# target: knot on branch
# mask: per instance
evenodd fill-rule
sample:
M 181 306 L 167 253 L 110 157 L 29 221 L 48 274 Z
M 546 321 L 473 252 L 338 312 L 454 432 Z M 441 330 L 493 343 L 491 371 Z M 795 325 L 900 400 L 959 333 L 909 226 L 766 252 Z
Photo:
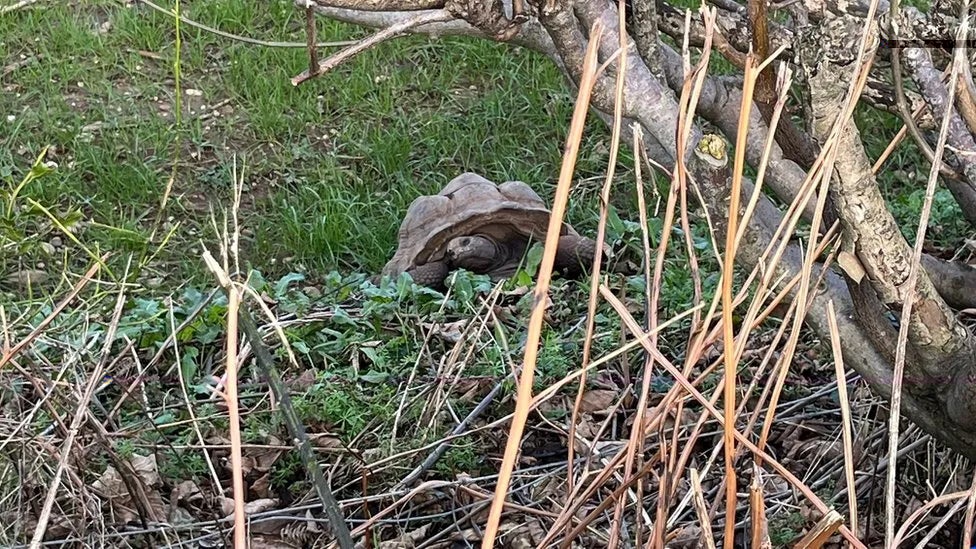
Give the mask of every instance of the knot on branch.
M 865 20 L 850 16 L 828 16 L 818 25 L 805 27 L 800 34 L 800 43 L 797 53 L 798 60 L 806 74 L 812 77 L 822 73 L 828 73 L 834 78 L 841 77 L 835 72 L 838 68 L 849 69 L 857 60 L 864 28 Z M 869 38 L 872 49 L 878 45 L 877 25 L 872 23 Z
M 444 7 L 456 17 L 465 21 L 494 39 L 501 41 L 508 41 L 516 35 L 521 24 L 528 20 L 528 16 L 524 13 L 514 14 L 510 12 L 506 14 L 506 3 L 501 0 L 449 0 Z M 512 9 L 512 4 L 507 4 L 508 9 Z
M 690 159 L 688 168 L 694 178 L 698 182 L 704 199 L 715 211 L 720 212 L 725 208 L 719 206 L 724 204 L 731 192 L 731 173 L 729 167 L 728 145 L 724 138 L 716 134 L 706 134 L 698 142 Z

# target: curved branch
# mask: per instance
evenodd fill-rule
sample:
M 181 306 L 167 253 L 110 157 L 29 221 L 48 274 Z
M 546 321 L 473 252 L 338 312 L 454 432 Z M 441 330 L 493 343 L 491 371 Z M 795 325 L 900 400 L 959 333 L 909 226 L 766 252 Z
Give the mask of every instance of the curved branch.
M 295 2 L 301 7 L 308 7 L 316 5 L 324 7 L 352 9 L 369 12 L 395 11 L 399 12 L 408 11 L 415 11 L 441 8 L 445 7 L 445 0 L 299 0 Z
M 852 29 L 861 24 L 853 18 L 838 18 L 834 23 L 822 25 L 819 34 L 810 44 L 809 82 L 815 134 L 823 140 L 830 135 L 835 124 L 843 124 L 833 144 L 835 157 L 833 168 L 835 175 L 830 189 L 835 211 L 845 231 L 845 244 L 853 249 L 879 298 L 886 306 L 900 309 L 907 300 L 916 300 L 916 304 L 906 321 L 909 325 L 908 340 L 919 360 L 906 365 L 907 389 L 916 393 L 935 394 L 946 389 L 957 375 L 972 371 L 976 365 L 976 343 L 973 335 L 957 319 L 924 272 L 919 273 L 917 286 L 910 285 L 909 276 L 913 251 L 903 237 L 882 196 L 856 126 L 851 119 L 839 120 L 849 81 L 860 68 L 840 53 Z M 878 345 L 890 344 L 891 338 L 876 341 Z M 830 49 L 833 60 L 825 55 L 822 49 Z
M 400 24 L 416 18 L 422 12 L 414 11 L 369 11 L 336 7 L 331 0 L 316 0 L 312 7 L 318 14 L 330 19 L 373 28 L 384 28 Z M 534 19 L 530 19 L 517 27 L 517 31 L 508 41 L 554 58 L 557 53 L 551 39 L 538 21 Z M 451 21 L 424 24 L 409 29 L 408 33 L 438 36 L 467 36 L 494 40 L 492 36 L 462 19 L 456 19 Z M 307 0 L 295 0 L 295 4 L 303 8 L 306 7 Z M 439 10 L 426 10 L 433 13 Z
M 887 347 L 876 346 L 871 333 L 858 322 L 862 312 L 871 315 L 885 308 L 875 299 L 873 308 L 865 310 L 865 303 L 854 300 L 841 276 L 832 271 L 828 271 L 803 321 L 823 338 L 830 338 L 828 301 L 833 301 L 840 338 L 843 343 L 844 362 L 860 374 L 876 393 L 886 398 L 891 398 L 892 375 L 890 358 L 880 350 Z M 976 434 L 950 423 L 942 407 L 932 399 L 906 393 L 902 397 L 902 409 L 905 415 L 922 428 L 971 458 L 976 458 Z M 737 250 L 737 264 L 746 269 L 753 269 L 761 259 L 767 243 L 771 240 L 782 217 L 777 207 L 765 195 L 760 195 L 756 215 L 753 215 Z M 703 197 L 712 220 L 722 235 L 727 231 L 728 201 L 729 189 L 703 185 Z M 790 244 L 775 268 L 773 279 L 788 281 L 798 275 L 803 267 L 803 253 L 796 244 Z M 741 192 L 743 209 L 753 191 L 753 183 L 744 179 Z M 889 342 L 894 340 L 893 329 L 888 324 L 887 329 L 890 333 Z M 796 298 L 797 286 L 790 293 L 790 298 Z M 871 292 L 869 285 L 865 282 L 862 287 Z M 908 360 L 918 360 L 911 353 Z
M 922 264 L 928 273 L 937 291 L 949 305 L 956 309 L 976 308 L 976 267 L 957 261 L 948 261 L 923 253 Z
M 956 109 L 948 103 L 948 91 L 941 81 L 941 72 L 933 67 L 930 52 L 921 48 L 907 48 L 904 52 L 904 62 L 911 78 L 916 83 L 923 98 L 932 112 L 939 116 L 949 116 L 947 143 L 956 160 L 955 165 L 960 168 L 965 181 L 950 178 L 946 178 L 946 185 L 959 204 L 964 216 L 972 225 L 976 227 L 976 141 Z

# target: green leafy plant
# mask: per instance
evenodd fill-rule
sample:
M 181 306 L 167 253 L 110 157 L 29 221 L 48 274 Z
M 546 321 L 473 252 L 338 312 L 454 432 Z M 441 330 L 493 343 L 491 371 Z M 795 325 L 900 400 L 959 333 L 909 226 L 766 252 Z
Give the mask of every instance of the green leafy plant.
M 47 151 L 46 147 L 37 157 L 29 170 L 19 182 L 15 184 L 7 177 L 8 184 L 0 187 L 0 208 L 3 212 L 0 216 L 0 261 L 5 262 L 19 256 L 41 253 L 46 256 L 54 255 L 55 250 L 49 239 L 53 234 L 62 233 L 73 239 L 75 232 L 79 230 L 84 217 L 79 208 L 69 208 L 63 213 L 54 214 L 54 206 L 47 207 L 25 195 L 31 184 L 52 174 L 57 167 L 54 163 L 45 161 Z

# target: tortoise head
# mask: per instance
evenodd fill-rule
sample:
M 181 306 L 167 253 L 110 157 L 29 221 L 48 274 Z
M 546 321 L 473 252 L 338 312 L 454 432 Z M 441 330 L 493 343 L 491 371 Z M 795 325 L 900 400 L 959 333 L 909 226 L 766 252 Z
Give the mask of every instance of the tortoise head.
M 478 274 L 485 273 L 497 266 L 499 261 L 506 260 L 498 246 L 494 240 L 484 235 L 467 235 L 453 238 L 447 245 L 446 254 L 452 265 L 456 267 L 465 269 Z

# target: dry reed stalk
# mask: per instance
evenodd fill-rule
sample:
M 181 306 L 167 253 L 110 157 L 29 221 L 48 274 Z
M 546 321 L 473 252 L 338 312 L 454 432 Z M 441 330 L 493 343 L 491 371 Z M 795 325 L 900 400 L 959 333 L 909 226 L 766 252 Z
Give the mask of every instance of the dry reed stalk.
M 812 490 L 785 467 L 770 455 L 761 450 L 746 436 L 732 426 L 731 434 L 737 442 L 741 444 L 771 467 L 789 483 L 802 493 L 805 498 L 819 511 L 824 514 L 828 513 L 830 509 Z M 686 391 L 713 416 L 723 428 L 723 433 L 730 431 L 726 426 L 727 422 L 724 417 L 696 387 L 658 350 L 642 339 L 643 345 L 675 380 Z M 641 328 L 623 303 L 604 286 L 601 286 L 601 293 L 632 332 L 639 333 Z M 840 530 L 844 537 L 852 546 L 867 549 L 852 533 L 848 528 L 842 526 Z
M 735 513 L 737 505 L 736 474 L 734 463 L 735 451 L 735 441 L 733 433 L 735 429 L 736 377 L 737 364 L 735 353 L 735 341 L 733 329 L 733 296 L 732 291 L 739 210 L 740 196 L 745 159 L 746 139 L 754 85 L 756 77 L 753 73 L 753 55 L 746 56 L 745 76 L 742 94 L 742 104 L 740 108 L 739 129 L 735 151 L 725 249 L 725 253 L 722 262 L 721 289 L 725 376 L 723 397 L 725 417 L 723 439 L 725 461 L 726 503 L 726 520 L 724 536 L 724 549 L 734 549 L 734 535 Z
M 623 94 L 627 65 L 627 38 L 625 18 L 624 0 L 620 0 L 618 6 L 619 20 L 620 52 L 616 78 L 615 99 L 611 137 L 610 157 L 608 161 L 607 172 L 600 196 L 600 210 L 596 238 L 596 245 L 591 272 L 590 289 L 588 299 L 586 328 L 583 345 L 581 363 L 581 375 L 570 419 L 567 454 L 567 497 L 575 491 L 574 456 L 577 424 L 586 382 L 586 371 L 590 361 L 595 324 L 598 290 L 605 242 L 611 185 L 614 177 L 619 150 L 622 119 Z
M 856 488 L 854 476 L 853 437 L 851 425 L 851 419 L 850 404 L 847 389 L 847 382 L 843 359 L 842 348 L 833 302 L 831 299 L 827 304 L 829 330 L 831 335 L 831 347 L 834 360 L 841 414 L 844 457 L 845 478 L 848 488 L 849 523 L 851 529 L 856 535 L 858 531 L 858 512 Z
M 596 22 L 590 31 L 577 101 L 575 106 L 551 214 L 542 260 L 539 268 L 534 297 L 534 303 L 529 324 L 522 370 L 519 379 L 515 409 L 496 488 L 481 547 L 488 549 L 494 546 L 511 477 L 518 454 L 531 403 L 534 374 L 547 299 L 557 246 L 586 117 L 589 107 L 590 97 L 595 80 L 599 41 L 603 31 L 602 23 Z
M 891 408 L 888 427 L 889 439 L 888 467 L 885 496 L 886 539 L 887 546 L 892 547 L 895 533 L 894 528 L 899 425 L 901 414 L 900 408 L 907 347 L 909 322 L 914 304 L 921 267 L 921 258 L 941 165 L 946 143 L 951 116 L 951 111 L 947 109 L 943 116 L 942 122 L 928 179 L 907 279 L 904 284 L 907 292 L 902 308 L 896 348 L 891 400 Z M 958 80 L 964 63 L 968 63 L 964 48 L 957 48 L 953 57 L 946 105 L 953 105 Z M 968 19 L 964 18 L 959 30 L 960 36 L 965 37 L 968 32 Z M 964 3 L 968 8 L 968 0 Z

